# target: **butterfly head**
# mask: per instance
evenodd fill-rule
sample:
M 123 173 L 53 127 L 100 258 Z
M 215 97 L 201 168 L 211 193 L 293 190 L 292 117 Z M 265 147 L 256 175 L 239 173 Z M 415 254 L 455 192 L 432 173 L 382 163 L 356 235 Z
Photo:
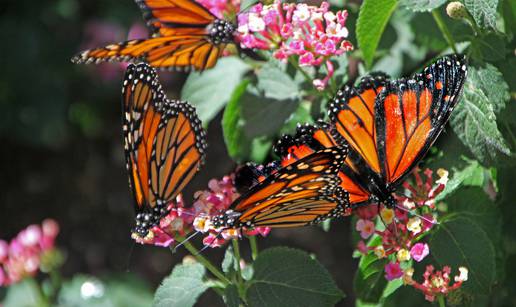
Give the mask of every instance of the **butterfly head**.
M 234 41 L 234 33 L 236 30 L 236 25 L 226 20 L 221 19 L 217 19 L 208 26 L 208 38 L 212 44 L 216 45 L 221 44 L 225 44 L 230 43 Z
M 212 218 L 212 222 L 214 227 L 217 228 L 223 227 L 224 228 L 237 228 L 241 227 L 240 223 L 238 218 L 241 216 L 241 212 L 236 212 L 230 209 L 219 215 Z M 246 226 L 253 226 L 250 224 Z
M 146 212 L 141 212 L 137 214 L 135 219 L 136 225 L 132 230 L 132 237 L 136 239 L 136 238 L 143 239 L 151 239 L 153 233 L 151 229 L 155 226 L 159 224 L 161 217 L 166 214 L 166 209 L 162 206 L 156 206 L 152 211 Z

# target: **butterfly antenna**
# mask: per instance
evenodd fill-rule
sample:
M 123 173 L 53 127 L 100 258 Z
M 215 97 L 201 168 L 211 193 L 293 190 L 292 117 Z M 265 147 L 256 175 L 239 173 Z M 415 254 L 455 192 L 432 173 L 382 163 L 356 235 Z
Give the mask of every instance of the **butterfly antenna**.
M 200 231 L 196 231 L 178 244 L 172 249 L 172 253 L 175 253 L 179 247 L 183 245 L 187 242 L 193 238 L 198 234 L 200 233 Z
M 217 234 L 210 242 L 197 252 L 194 256 L 196 256 L 202 253 L 203 251 L 212 246 L 213 243 L 218 239 L 219 239 L 223 231 L 227 229 L 225 228 L 223 229 L 221 229 Z
M 130 240 L 132 241 L 132 243 L 130 247 L 129 253 L 126 265 L 126 271 L 127 273 L 130 272 L 130 266 L 133 253 L 136 242 L 134 240 Z
M 406 212 L 417 217 L 418 217 L 423 220 L 434 225 L 441 224 L 437 221 L 432 219 L 432 220 L 417 213 L 412 210 L 407 209 L 402 206 L 396 205 L 396 208 Z

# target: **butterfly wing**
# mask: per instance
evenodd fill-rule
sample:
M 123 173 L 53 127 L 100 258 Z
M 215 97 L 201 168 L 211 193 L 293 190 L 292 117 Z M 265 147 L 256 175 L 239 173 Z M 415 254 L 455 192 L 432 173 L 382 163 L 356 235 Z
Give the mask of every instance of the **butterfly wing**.
M 379 96 L 375 104 L 376 120 L 377 145 L 379 157 L 382 162 L 381 167 L 382 176 L 388 184 L 395 185 L 402 180 L 424 156 L 442 131 L 461 95 L 467 72 L 464 58 L 456 55 L 442 58 L 430 66 L 424 69 L 424 73 L 418 74 L 407 80 L 401 79 L 389 83 Z
M 137 217 L 137 224 L 145 221 L 157 222 L 162 214 L 166 213 L 165 206 L 176 197 L 195 174 L 203 162 L 206 144 L 204 131 L 193 107 L 185 102 L 171 101 L 166 98 L 158 81 L 155 70 L 146 64 L 130 65 L 126 72 L 122 94 L 122 99 L 124 115 L 123 124 L 125 154 L 130 186 L 132 190 L 136 205 L 136 212 L 141 213 Z M 144 236 L 147 231 L 147 227 L 137 228 L 137 232 L 142 232 Z
M 337 174 L 344 161 L 346 152 L 346 148 L 334 148 L 330 149 L 323 149 L 294 162 L 287 166 L 279 169 L 257 184 L 234 202 L 228 211 L 213 219 L 215 226 L 221 226 L 229 228 L 252 227 L 295 227 L 318 223 L 327 218 L 334 217 L 341 215 L 348 203 L 346 192 L 338 188 L 339 180 Z
M 153 34 L 152 38 L 131 40 L 98 48 L 87 50 L 80 53 L 72 58 L 72 63 L 97 63 L 107 61 L 126 61 L 130 62 L 147 61 L 152 67 L 167 68 L 192 68 L 196 70 L 203 70 L 213 67 L 230 40 L 234 29 L 232 24 L 225 21 L 217 21 L 215 17 L 201 5 L 191 0 L 137 0 L 137 3 L 144 12 L 144 17 Z M 221 25 L 223 30 L 211 34 L 210 29 L 217 28 Z M 213 22 L 218 22 L 216 27 Z

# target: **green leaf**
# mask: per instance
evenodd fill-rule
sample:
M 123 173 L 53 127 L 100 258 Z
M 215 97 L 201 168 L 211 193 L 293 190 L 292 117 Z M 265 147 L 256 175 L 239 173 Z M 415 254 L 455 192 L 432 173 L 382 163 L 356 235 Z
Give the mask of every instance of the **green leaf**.
M 497 10 L 498 0 L 465 0 L 464 3 L 467 9 L 474 19 L 478 26 L 485 28 L 495 28 L 496 24 L 496 16 Z
M 288 248 L 281 247 L 268 249 L 260 253 L 254 264 L 255 273 L 248 289 L 247 294 L 249 306 L 266 306 L 270 307 L 279 306 L 332 306 L 342 299 L 344 295 L 337 287 L 326 269 L 318 262 L 303 251 Z
M 432 236 L 430 242 L 431 252 L 436 261 L 442 266 L 448 265 L 455 271 L 451 273 L 455 274 L 460 266 L 465 266 L 469 271 L 469 277 L 467 282 L 465 282 L 462 289 L 473 294 L 488 294 L 495 278 L 496 269 L 495 262 L 495 250 L 491 241 L 484 230 L 476 223 L 472 219 L 464 217 L 458 217 L 439 224 L 437 230 Z
M 446 200 L 448 206 L 449 214 L 447 217 L 466 217 L 476 222 L 486 233 L 493 243 L 500 243 L 502 232 L 502 220 L 499 208 L 493 202 L 483 190 L 481 187 L 463 187 Z
M 356 33 L 358 44 L 363 54 L 364 59 L 368 67 L 372 66 L 373 59 L 381 37 L 389 19 L 396 8 L 397 2 L 396 0 L 364 0 L 361 6 L 357 23 Z
M 230 285 L 225 288 L 224 293 L 224 301 L 227 307 L 239 307 L 240 305 L 240 299 L 238 294 L 238 290 L 236 285 Z
M 455 111 L 452 115 L 451 124 L 454 130 L 462 141 L 472 152 L 479 160 L 487 161 L 488 157 L 495 158 L 497 153 L 510 154 L 510 150 L 497 127 L 496 117 L 495 112 L 500 111 L 504 106 L 509 97 L 508 91 L 508 87 L 498 70 L 493 66 L 488 64 L 483 68 L 479 68 L 471 67 L 464 88 L 464 93 L 463 98 L 458 104 Z
M 19 283 L 12 285 L 7 288 L 7 293 L 5 298 L 3 302 L 1 302 L 3 307 L 27 307 L 38 306 L 38 297 L 39 297 L 36 284 L 34 280 L 30 279 L 26 279 Z
M 506 55 L 506 46 L 505 39 L 499 35 L 494 33 L 490 33 L 482 37 L 476 37 L 472 42 L 472 48 L 473 50 L 472 57 L 479 61 L 485 60 L 486 61 L 497 61 L 505 59 Z
M 484 168 L 475 160 L 466 160 L 469 164 L 464 168 L 460 170 L 454 170 L 452 178 L 447 182 L 445 189 L 441 193 L 436 196 L 436 201 L 440 201 L 444 199 L 453 193 L 461 186 L 467 185 L 472 186 L 482 186 L 484 182 Z M 467 184 L 464 183 L 467 182 Z
M 232 246 L 230 244 L 226 249 L 225 253 L 224 258 L 222 262 L 221 267 L 224 273 L 228 273 L 235 272 L 237 269 L 237 265 L 236 259 L 234 255 Z
M 251 69 L 248 65 L 237 57 L 228 57 L 220 59 L 214 68 L 201 72 L 191 72 L 182 89 L 181 96 L 181 100 L 186 100 L 195 105 L 198 114 L 202 122 L 206 125 L 224 106 L 229 100 L 234 90 L 241 82 L 243 75 Z
M 258 136 L 275 136 L 277 133 L 299 106 L 299 99 L 290 99 L 280 100 L 264 97 L 263 95 L 247 92 L 242 96 L 242 116 L 245 121 L 244 131 L 247 138 L 252 139 Z
M 195 263 L 191 264 L 180 264 L 175 267 L 171 275 L 163 280 L 162 284 L 158 288 L 155 294 L 153 306 L 171 306 L 186 307 L 193 306 L 197 300 L 198 297 L 208 288 L 203 281 L 203 278 L 205 274 L 205 268 L 200 263 Z
M 431 11 L 432 10 L 438 7 L 447 2 L 447 0 L 400 0 L 400 5 L 415 12 Z
M 370 253 L 361 257 L 355 277 L 353 282 L 355 294 L 357 298 L 366 303 L 378 303 L 380 300 L 388 282 L 385 277 L 384 267 L 388 262 L 387 258 L 378 259 L 374 253 Z
M 258 82 L 257 86 L 260 91 L 262 91 L 265 97 L 277 100 L 285 100 L 290 99 L 295 100 L 300 97 L 300 90 L 298 84 L 286 73 L 284 68 L 279 67 L 280 63 L 272 61 L 264 65 L 257 73 Z
M 235 89 L 224 111 L 222 121 L 222 127 L 224 139 L 229 155 L 235 159 L 241 158 L 245 155 L 246 147 L 245 148 L 246 141 L 244 137 L 242 128 L 243 124 L 243 120 L 241 117 L 241 98 L 245 92 L 249 83 L 249 80 L 243 80 Z

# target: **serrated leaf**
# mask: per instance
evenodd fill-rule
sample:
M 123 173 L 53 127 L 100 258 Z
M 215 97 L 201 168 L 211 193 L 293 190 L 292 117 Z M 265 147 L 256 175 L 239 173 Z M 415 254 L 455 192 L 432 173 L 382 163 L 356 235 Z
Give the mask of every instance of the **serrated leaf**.
M 496 17 L 498 2 L 498 0 L 465 0 L 464 3 L 465 6 L 474 19 L 477 25 L 483 28 L 495 28 L 496 24 Z
M 242 105 L 241 98 L 245 92 L 249 83 L 249 80 L 243 80 L 235 89 L 224 111 L 222 122 L 222 127 L 225 144 L 229 154 L 232 158 L 237 159 L 243 157 L 246 150 L 246 141 L 243 134 L 243 120 L 241 116 L 241 107 Z
M 458 104 L 451 118 L 451 125 L 461 140 L 473 153 L 480 160 L 485 161 L 489 158 L 495 158 L 497 153 L 510 154 L 510 150 L 497 127 L 496 117 L 495 112 L 501 110 L 509 97 L 507 84 L 501 79 L 501 75 L 495 67 L 489 64 L 482 68 L 470 68 L 469 75 L 464 86 L 464 93 L 463 98 Z
M 171 275 L 163 280 L 163 281 L 156 291 L 154 299 L 153 306 L 158 307 L 172 307 L 170 306 L 186 307 L 193 306 L 197 300 L 198 297 L 208 288 L 203 281 L 205 270 L 204 266 L 198 263 L 194 263 L 192 264 L 180 264 L 175 267 Z
M 290 99 L 294 100 L 300 98 L 300 90 L 297 82 L 293 79 L 280 67 L 280 63 L 273 62 L 271 61 L 264 65 L 257 73 L 258 82 L 257 86 L 266 98 L 271 98 L 277 100 L 285 100 Z
M 237 57 L 228 57 L 219 59 L 217 64 L 214 68 L 201 72 L 191 72 L 181 91 L 181 99 L 186 100 L 193 104 L 196 108 L 198 116 L 204 124 L 207 124 L 228 102 L 235 88 L 241 83 L 243 75 L 250 70 L 250 66 Z
M 450 266 L 456 274 L 459 266 L 465 266 L 469 272 L 468 280 L 464 284 L 462 289 L 473 294 L 487 294 L 494 282 L 496 270 L 495 259 L 495 251 L 491 241 L 485 232 L 479 225 L 469 218 L 463 217 L 458 217 L 444 222 L 439 225 L 436 232 L 432 236 L 430 242 L 430 251 L 436 261 L 442 266 Z
M 461 186 L 463 186 L 465 181 L 468 181 L 468 185 L 479 186 L 483 185 L 484 177 L 484 168 L 475 160 L 468 160 L 468 165 L 460 170 L 454 170 L 452 174 L 452 178 L 448 182 L 444 190 L 436 196 L 436 201 L 440 201 L 444 199 L 453 193 Z
M 270 307 L 281 306 L 332 306 L 343 298 L 343 293 L 338 289 L 327 270 L 318 262 L 310 257 L 310 255 L 302 251 L 283 247 L 267 249 L 260 253 L 254 264 L 254 275 L 247 292 L 249 306 L 266 306 Z
M 372 253 L 370 253 L 361 257 L 354 280 L 354 288 L 356 297 L 366 303 L 377 303 L 379 302 L 388 283 L 386 279 L 384 270 L 385 266 L 388 262 L 388 258 L 378 258 Z
M 360 8 L 359 15 L 357 22 L 356 35 L 359 46 L 363 54 L 363 57 L 368 67 L 372 66 L 373 59 L 381 37 L 389 20 L 397 5 L 397 0 L 364 0 Z
M 400 0 L 400 5 L 415 12 L 431 11 L 432 10 L 438 7 L 447 2 L 447 0 Z

